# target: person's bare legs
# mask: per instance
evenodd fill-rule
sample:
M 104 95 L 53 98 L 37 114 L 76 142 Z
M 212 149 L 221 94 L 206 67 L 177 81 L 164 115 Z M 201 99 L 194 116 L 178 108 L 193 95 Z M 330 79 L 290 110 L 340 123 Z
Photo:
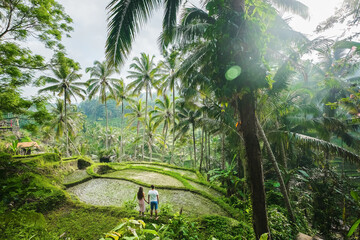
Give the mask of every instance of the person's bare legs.
M 155 210 L 155 220 L 159 219 L 158 218 L 157 214 L 157 210 Z
M 150 215 L 151 215 L 150 218 L 152 218 L 153 214 L 153 210 L 151 208 Z M 155 209 L 155 211 L 156 211 L 156 210 Z

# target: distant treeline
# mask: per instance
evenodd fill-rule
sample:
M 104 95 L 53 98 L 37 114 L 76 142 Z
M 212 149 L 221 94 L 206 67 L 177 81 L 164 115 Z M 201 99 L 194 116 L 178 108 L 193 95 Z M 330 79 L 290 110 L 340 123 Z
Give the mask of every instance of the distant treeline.
M 97 121 L 101 122 L 105 121 L 105 105 L 100 102 L 99 99 L 93 99 L 91 100 L 87 100 L 80 103 L 78 107 L 78 111 L 86 115 L 88 121 Z M 108 113 L 109 121 L 110 125 L 114 124 L 116 125 L 120 124 L 120 120 L 122 112 L 121 105 L 116 105 L 116 101 L 110 98 L 107 102 Z M 153 109 L 155 105 L 156 93 L 153 93 L 153 97 L 148 99 L 148 108 Z M 131 112 L 131 110 L 125 107 L 129 105 L 128 102 L 124 101 L 124 114 Z M 145 103 L 145 95 L 141 94 L 138 99 L 135 99 L 137 102 L 141 97 Z

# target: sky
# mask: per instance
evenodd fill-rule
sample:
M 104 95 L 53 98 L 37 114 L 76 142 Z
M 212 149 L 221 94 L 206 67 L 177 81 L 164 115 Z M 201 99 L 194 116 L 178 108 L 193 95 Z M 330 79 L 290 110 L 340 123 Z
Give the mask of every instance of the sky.
M 107 12 L 105 8 L 110 1 L 108 0 L 58 0 L 58 2 L 64 6 L 66 12 L 73 20 L 73 25 L 74 31 L 70 33 L 71 38 L 65 38 L 63 42 L 69 57 L 80 63 L 81 67 L 82 81 L 88 80 L 90 76 L 85 73 L 85 69 L 92 66 L 95 60 L 101 61 L 105 59 L 105 45 L 107 34 Z M 121 69 L 120 76 L 117 76 L 125 79 L 131 60 L 142 52 L 155 56 L 156 61 L 160 60 L 160 54 L 157 43 L 157 39 L 161 31 L 163 13 L 162 9 L 155 12 L 146 25 L 145 24 L 137 35 L 127 62 Z M 319 23 L 329 17 L 335 12 L 335 8 L 341 6 L 341 0 L 299 0 L 309 7 L 310 18 L 305 20 L 300 17 L 294 16 L 290 24 L 294 29 L 306 34 L 311 39 L 316 27 Z M 31 41 L 26 44 L 35 52 L 51 58 L 51 53 L 42 47 L 41 43 L 35 41 Z M 38 89 L 30 86 L 23 89 L 23 96 L 27 97 L 36 95 Z M 188 2 L 199 6 L 199 0 L 189 0 Z M 333 35 L 337 35 L 335 29 Z M 287 17 L 291 15 L 286 14 Z

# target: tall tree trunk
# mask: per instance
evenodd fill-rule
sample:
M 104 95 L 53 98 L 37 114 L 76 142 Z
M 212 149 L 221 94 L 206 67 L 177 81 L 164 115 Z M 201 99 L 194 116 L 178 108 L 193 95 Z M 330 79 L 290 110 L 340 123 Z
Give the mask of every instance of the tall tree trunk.
M 280 141 L 280 150 L 282 159 L 283 165 L 285 169 L 286 171 L 287 169 L 287 160 L 285 150 L 284 144 L 282 138 Z M 276 127 L 278 129 L 280 128 L 279 125 L 278 121 L 275 121 Z
M 105 146 L 107 150 L 108 148 L 108 115 L 107 106 L 106 95 L 105 98 L 105 108 L 106 122 L 106 126 L 105 141 Z
M 203 154 L 204 138 L 204 129 L 202 126 L 201 133 L 201 152 L 200 165 L 199 170 L 201 173 L 202 169 L 203 160 L 204 154 Z
M 196 164 L 197 166 L 196 161 L 197 161 L 196 158 L 196 149 L 195 134 L 195 125 L 193 122 L 192 126 L 193 130 L 192 128 L 193 132 L 193 140 L 194 154 L 194 163 L 196 169 Z
M 152 162 L 152 146 L 151 148 L 152 143 L 150 142 L 149 141 L 149 146 L 150 158 L 150 162 Z
M 175 113 L 175 83 L 174 81 L 173 90 L 173 97 L 172 95 L 173 99 L 173 139 L 172 144 L 171 159 L 172 164 L 174 160 L 174 158 L 173 160 L 175 149 L 175 116 L 176 118 Z M 175 79 L 174 80 L 175 82 Z
M 225 153 L 224 149 L 225 141 L 225 134 L 223 130 L 222 133 L 222 143 L 221 150 L 222 166 L 223 171 L 225 168 L 225 156 L 224 151 Z
M 295 223 L 295 220 L 288 194 L 286 187 L 284 183 L 283 178 L 278 165 L 275 157 L 272 150 L 264 131 L 258 119 L 256 117 L 256 124 L 259 131 L 262 139 L 263 139 L 265 145 L 271 161 L 275 170 L 278 180 L 280 184 L 280 189 L 285 201 L 285 205 L 287 209 L 289 216 L 290 220 Z
M 205 137 L 204 142 L 205 142 L 204 146 L 205 160 L 206 171 L 209 171 L 208 161 L 207 154 L 207 142 L 208 144 L 207 137 L 207 131 L 205 127 L 204 131 L 205 129 L 205 135 L 204 133 Z
M 121 137 L 120 141 L 121 153 L 122 157 L 124 155 L 123 146 L 123 130 L 124 126 L 123 126 L 124 110 L 124 100 L 122 100 L 122 108 L 121 123 Z
M 66 155 L 68 158 L 69 154 L 69 143 L 68 132 L 67 117 L 67 109 L 66 98 L 67 94 L 66 93 L 66 88 L 64 91 L 64 102 L 65 118 L 65 124 L 66 140 Z
M 164 162 L 165 149 L 166 145 L 166 141 L 168 128 L 166 126 L 165 130 L 164 139 L 164 146 L 163 150 L 162 161 Z
M 147 120 L 147 112 L 148 96 L 148 85 L 146 82 L 146 98 L 145 113 L 145 119 L 143 133 L 143 137 L 142 152 L 142 161 L 144 161 L 144 151 L 145 139 L 145 135 Z
M 209 171 L 211 167 L 211 135 L 209 131 L 208 134 L 208 159 Z
M 139 133 L 139 128 L 140 122 L 138 119 L 137 124 L 137 131 L 136 140 L 137 142 L 137 140 L 139 136 L 138 137 Z M 134 157 L 136 161 L 137 148 L 137 144 L 136 142 L 135 147 L 134 156 Z
M 241 127 L 245 144 L 247 159 L 247 164 L 249 177 L 253 214 L 253 223 L 256 239 L 259 239 L 262 234 L 269 233 L 268 221 L 266 207 L 266 203 L 263 170 L 261 159 L 261 154 L 259 142 L 257 134 L 255 111 L 255 98 L 254 93 L 251 91 L 243 96 L 239 103 L 239 109 L 241 121 Z

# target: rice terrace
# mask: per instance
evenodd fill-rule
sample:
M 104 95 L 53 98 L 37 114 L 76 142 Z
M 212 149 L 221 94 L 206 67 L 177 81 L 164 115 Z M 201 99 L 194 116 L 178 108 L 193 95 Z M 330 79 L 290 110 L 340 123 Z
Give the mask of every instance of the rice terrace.
M 0 240 L 24 239 L 39 240 L 318 240 L 355 240 L 360 236 L 360 0 L 47 0 L 0 0 Z

